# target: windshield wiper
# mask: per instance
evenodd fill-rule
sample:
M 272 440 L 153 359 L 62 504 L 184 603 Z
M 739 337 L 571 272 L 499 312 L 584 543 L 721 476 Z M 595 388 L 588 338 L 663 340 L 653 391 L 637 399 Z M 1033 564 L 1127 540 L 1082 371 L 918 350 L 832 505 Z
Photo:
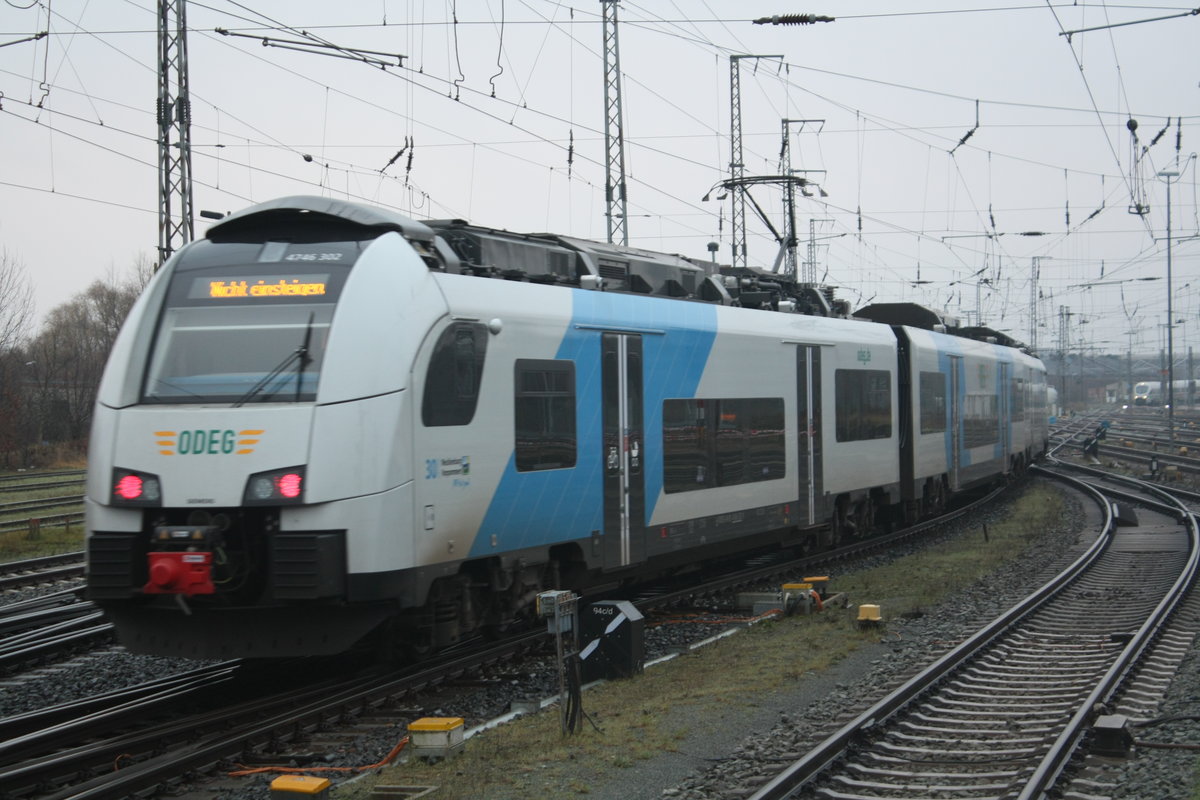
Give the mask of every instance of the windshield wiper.
M 306 328 L 304 339 L 302 344 L 296 352 L 298 359 L 296 382 L 295 402 L 299 402 L 301 397 L 301 391 L 304 373 L 306 368 L 313 360 L 309 353 L 314 316 L 314 312 L 310 312 L 309 319 Z
M 302 343 L 261 379 L 252 386 L 232 407 L 241 407 L 254 398 L 261 392 L 274 380 L 288 369 L 292 363 L 298 361 L 299 365 L 297 377 L 296 400 L 300 399 L 301 380 L 306 367 L 312 360 L 308 353 L 313 323 L 313 315 L 311 312 Z M 275 394 L 273 390 L 268 396 Z

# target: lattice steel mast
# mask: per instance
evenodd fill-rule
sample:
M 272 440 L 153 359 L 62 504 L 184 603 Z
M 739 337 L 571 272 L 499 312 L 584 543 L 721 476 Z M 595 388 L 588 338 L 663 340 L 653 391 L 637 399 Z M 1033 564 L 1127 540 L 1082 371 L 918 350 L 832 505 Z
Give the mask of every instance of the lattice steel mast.
M 740 84 L 740 61 L 744 59 L 777 58 L 782 59 L 783 55 L 752 55 L 745 54 L 730 56 L 731 75 L 730 79 L 731 93 L 730 178 L 728 182 L 730 191 L 731 206 L 732 266 L 747 267 L 745 220 L 745 167 L 743 159 Z
M 190 99 L 188 87 L 188 75 L 186 25 L 186 0 L 158 0 L 158 69 L 159 77 L 157 106 L 159 162 L 159 266 L 178 248 L 190 241 L 194 233 L 190 130 Z
M 603 11 L 603 42 L 605 74 L 604 78 L 606 114 L 605 136 L 606 156 L 606 198 L 607 242 L 628 245 L 627 208 L 625 165 L 623 150 L 623 117 L 621 95 L 621 79 L 618 38 L 617 0 L 600 0 Z

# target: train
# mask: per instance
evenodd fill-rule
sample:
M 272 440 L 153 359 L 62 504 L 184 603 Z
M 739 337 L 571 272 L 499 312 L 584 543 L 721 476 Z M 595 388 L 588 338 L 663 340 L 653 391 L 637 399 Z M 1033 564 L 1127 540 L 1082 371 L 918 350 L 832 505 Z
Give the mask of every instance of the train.
M 1134 384 L 1133 391 L 1133 401 L 1136 406 L 1163 406 L 1168 402 L 1164 388 L 1165 382 L 1151 381 L 1141 381 Z M 1174 397 L 1176 405 L 1195 405 L 1197 390 L 1197 380 L 1173 380 Z
M 955 492 L 1020 475 L 1047 447 L 1047 385 L 1043 363 L 999 331 L 961 327 L 934 311 L 907 304 L 876 304 L 855 312 L 829 288 L 800 284 L 773 272 L 545 233 L 521 234 L 450 220 L 418 221 L 386 209 L 337 199 L 295 195 L 228 214 L 162 264 L 132 307 L 107 361 L 94 409 L 86 487 L 86 595 L 101 607 L 130 651 L 195 658 L 268 658 L 337 653 L 362 645 L 416 658 L 473 636 L 496 634 L 533 618 L 538 593 L 559 588 L 592 596 L 759 547 L 822 548 L 939 511 Z

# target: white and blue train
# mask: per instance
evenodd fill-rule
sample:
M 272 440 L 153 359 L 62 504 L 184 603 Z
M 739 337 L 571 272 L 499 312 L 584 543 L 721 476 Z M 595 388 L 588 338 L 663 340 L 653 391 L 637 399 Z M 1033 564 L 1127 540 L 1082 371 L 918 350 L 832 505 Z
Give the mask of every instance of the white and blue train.
M 87 486 L 87 589 L 132 651 L 197 657 L 263 657 L 340 652 L 369 635 L 413 651 L 436 649 L 475 631 L 499 630 L 529 615 L 539 591 L 619 585 L 758 546 L 821 546 L 938 510 L 956 490 L 1019 473 L 1045 449 L 1046 374 L 1040 361 L 985 329 L 947 333 L 936 314 L 909 305 L 873 305 L 852 319 L 832 293 L 783 281 L 773 274 L 553 235 L 519 235 L 451 221 L 421 223 L 385 210 L 324 198 L 292 196 L 232 214 L 178 252 L 158 271 L 127 318 L 107 365 L 95 408 Z
M 1166 382 L 1150 381 L 1141 381 L 1134 384 L 1133 397 L 1134 405 L 1141 406 L 1163 406 L 1167 404 L 1168 400 L 1166 388 Z M 1174 401 L 1177 406 L 1192 406 L 1196 403 L 1197 387 L 1197 380 L 1184 379 L 1172 381 Z

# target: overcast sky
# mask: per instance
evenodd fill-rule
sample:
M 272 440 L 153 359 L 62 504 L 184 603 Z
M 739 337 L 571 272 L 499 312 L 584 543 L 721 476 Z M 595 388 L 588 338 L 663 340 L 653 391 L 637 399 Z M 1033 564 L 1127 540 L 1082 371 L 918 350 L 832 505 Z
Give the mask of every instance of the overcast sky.
M 792 119 L 792 165 L 825 190 L 797 204 L 802 261 L 812 232 L 818 276 L 852 303 L 914 301 L 1030 339 L 1032 270 L 1040 257 L 1037 345 L 1043 350 L 1060 346 L 1060 308 L 1069 310 L 1070 343 L 1108 352 L 1158 351 L 1167 322 L 1166 183 L 1156 173 L 1172 170 L 1173 295 L 1176 353 L 1200 342 L 1200 241 L 1195 151 L 1200 148 L 1200 19 L 1188 7 L 1145 3 L 837 2 L 796 7 L 776 2 L 643 0 L 618 6 L 630 245 L 706 258 L 714 240 L 720 261 L 730 261 L 730 201 L 700 199 L 730 173 L 730 55 L 773 56 L 740 60 L 742 133 L 747 175 L 778 175 L 783 119 Z M 387 205 L 419 219 L 458 217 L 486 226 L 606 238 L 602 3 L 541 0 L 373 0 L 349 3 L 205 0 L 187 3 L 195 208 L 226 212 L 287 194 L 322 194 Z M 0 15 L 0 248 L 26 266 L 35 284 L 39 318 L 96 279 L 158 257 L 156 4 L 150 0 L 2 0 Z M 386 67 L 262 44 L 262 40 L 314 40 L 402 56 L 402 65 Z M 770 267 L 779 245 L 747 204 L 747 239 L 750 264 Z M 785 226 L 780 190 L 760 185 L 751 194 L 778 230 Z M 753 19 L 799 12 L 834 16 L 836 21 L 802 26 L 756 25 Z M 1136 144 L 1126 126 L 1138 120 Z

